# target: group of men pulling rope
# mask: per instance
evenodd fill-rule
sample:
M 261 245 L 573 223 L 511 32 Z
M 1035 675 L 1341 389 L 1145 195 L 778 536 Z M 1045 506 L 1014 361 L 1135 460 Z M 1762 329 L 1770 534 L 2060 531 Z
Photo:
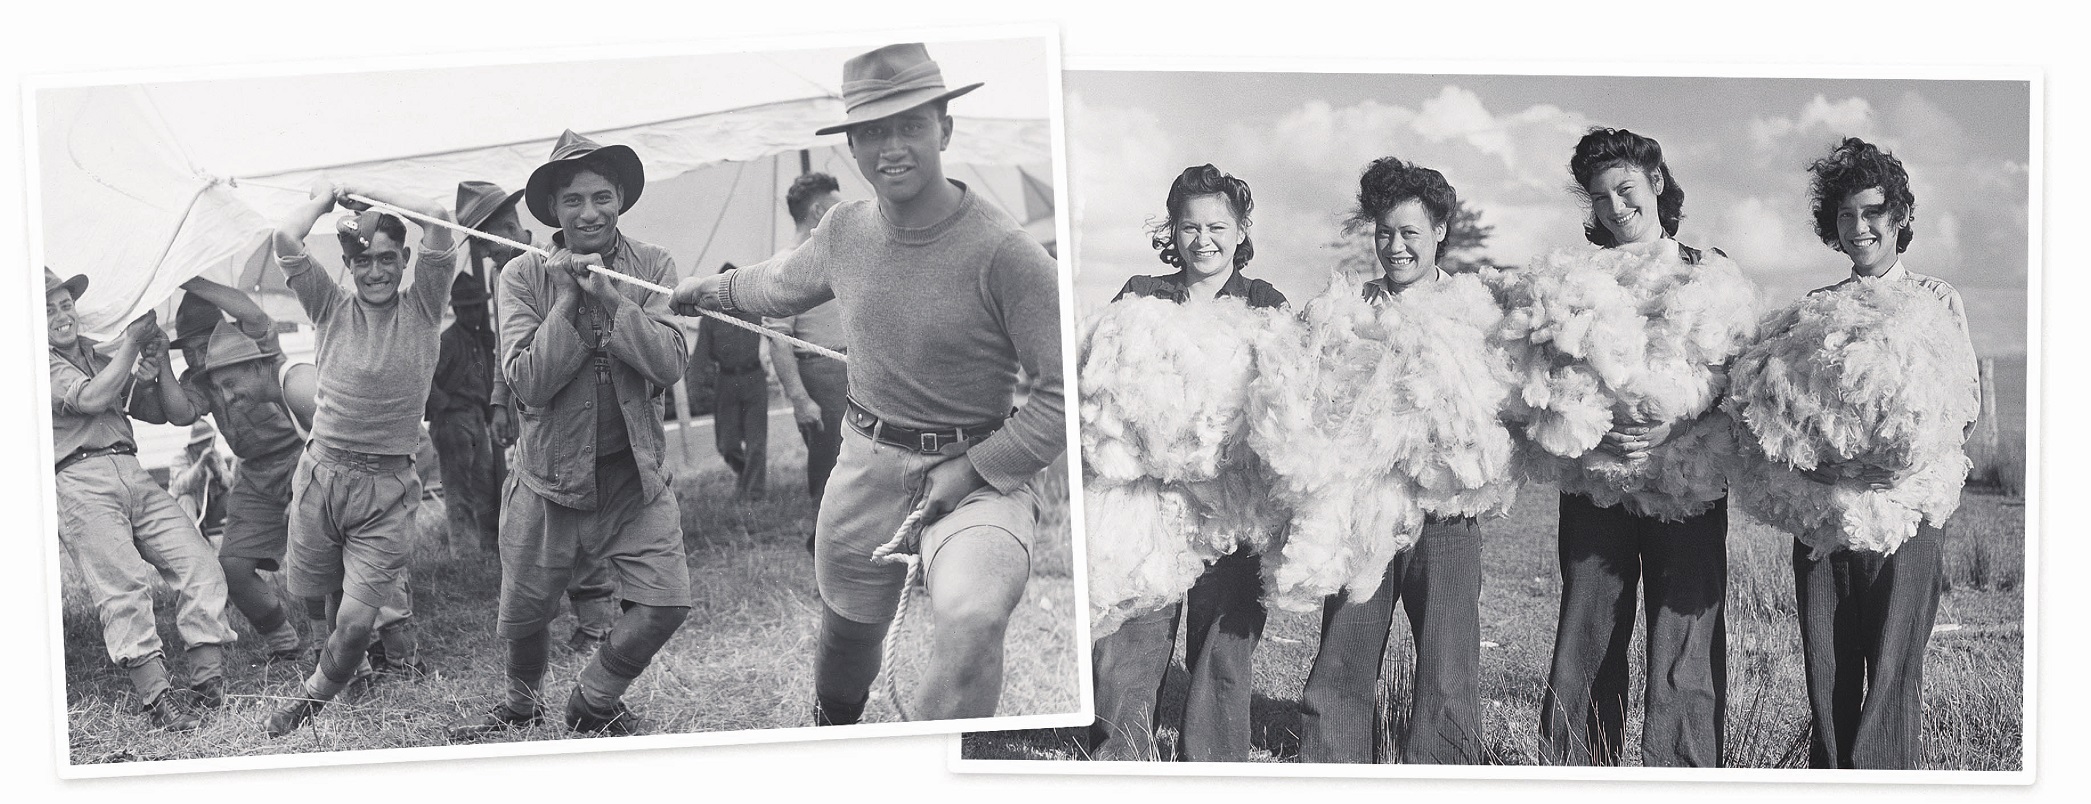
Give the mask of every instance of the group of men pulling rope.
M 228 596 L 266 640 L 267 660 L 300 663 L 319 645 L 310 675 L 266 717 L 267 735 L 291 734 L 370 669 L 416 674 L 426 668 L 401 623 L 411 609 L 407 567 L 421 482 L 413 464 L 423 419 L 446 415 L 445 394 L 485 387 L 492 426 L 460 431 L 516 447 L 497 507 L 452 491 L 453 516 L 497 544 L 502 569 L 496 629 L 505 644 L 504 691 L 490 708 L 447 729 L 455 739 L 491 736 L 544 719 L 550 624 L 565 593 L 609 631 L 563 702 L 563 723 L 577 731 L 628 735 L 641 727 L 622 697 L 684 622 L 693 602 L 680 505 L 664 449 L 663 394 L 683 376 L 690 353 L 678 312 L 749 326 L 748 317 L 787 318 L 834 301 L 841 352 L 769 331 L 806 356 L 848 361 L 847 401 L 792 398 L 808 428 L 839 412 L 840 446 L 818 507 L 814 539 L 820 613 L 812 720 L 821 725 L 856 723 L 864 710 L 908 569 L 873 558 L 907 523 L 937 626 L 925 678 L 904 710 L 924 720 L 991 716 L 1001 690 L 1003 633 L 1027 582 L 1037 506 L 1029 481 L 1065 449 L 1057 264 L 1015 221 L 942 172 L 941 154 L 954 133 L 946 102 L 981 85 L 948 89 L 923 45 L 903 43 L 861 54 L 844 65 L 845 120 L 818 133 L 842 133 L 876 200 L 834 203 L 795 249 L 748 268 L 681 281 L 668 250 L 629 237 L 618 224 L 646 187 L 639 154 L 567 131 L 517 194 L 477 181 L 460 185 L 458 209 L 365 184 L 325 184 L 285 216 L 272 238 L 275 261 L 316 331 L 316 408 L 308 414 L 286 403 L 283 357 L 267 315 L 237 290 L 193 279 L 171 341 L 150 314 L 132 323 L 108 355 L 79 333 L 72 307 L 88 282 L 46 271 L 61 540 L 88 582 L 111 659 L 129 670 L 147 717 L 164 730 L 192 730 L 226 699 L 222 656 L 235 637 L 224 608 Z M 186 426 L 208 413 L 241 463 L 226 504 L 225 545 L 217 550 L 139 464 L 129 418 Z M 473 238 L 472 263 L 495 263 L 493 366 L 439 364 L 439 341 L 484 333 L 484 280 L 458 271 L 457 234 Z M 187 680 L 175 686 L 153 622 L 153 574 L 176 587 Z M 349 281 L 337 283 L 304 249 L 305 235 L 333 210 Z M 490 487 L 500 468 L 444 458 L 446 488 Z M 280 568 L 311 622 L 303 636 L 258 571 Z M 555 232 L 548 250 L 523 242 L 516 202 Z M 439 333 L 446 304 L 459 308 L 464 335 Z M 165 354 L 183 348 L 188 370 L 177 379 Z M 1032 384 L 1022 408 L 1012 409 L 1020 371 Z M 403 216 L 422 224 L 419 244 L 409 245 Z M 610 591 L 623 608 L 606 624 Z

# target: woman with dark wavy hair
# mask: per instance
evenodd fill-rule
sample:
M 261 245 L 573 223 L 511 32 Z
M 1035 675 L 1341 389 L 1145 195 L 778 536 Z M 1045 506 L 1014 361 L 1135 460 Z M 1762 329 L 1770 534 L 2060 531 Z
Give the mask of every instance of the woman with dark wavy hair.
M 1480 762 L 1478 597 L 1481 583 L 1480 536 L 1474 517 L 1430 518 L 1413 546 L 1396 555 L 1371 599 L 1353 601 L 1342 591 L 1324 600 L 1320 644 L 1301 698 L 1301 759 L 1307 762 L 1373 762 L 1384 737 L 1374 703 L 1396 603 L 1406 607 L 1416 648 L 1411 713 L 1399 743 L 1404 764 L 1474 764 Z M 1356 208 L 1346 229 L 1372 229 L 1381 276 L 1364 283 L 1363 296 L 1376 305 L 1414 287 L 1447 279 L 1439 265 L 1458 197 L 1441 172 L 1388 156 L 1373 161 L 1360 177 Z
M 1940 598 L 1942 553 L 1939 528 L 1926 524 L 1890 554 L 1842 548 L 1821 556 L 1797 537 L 1792 559 L 1811 717 L 1810 766 L 1818 768 L 1908 769 L 1917 767 L 1922 757 L 1922 662 Z M 1848 137 L 1811 165 L 1810 199 L 1816 236 L 1851 261 L 1851 274 L 1823 291 L 1871 278 L 1910 283 L 1936 296 L 1960 325 L 1960 331 L 1933 333 L 1938 337 L 1968 338 L 1964 305 L 1958 292 L 1943 280 L 1910 271 L 1900 257 L 1914 237 L 1915 201 L 1904 166 L 1896 157 L 1861 139 Z M 1843 475 L 1886 489 L 1909 478 L 1919 467 L 1897 472 L 1855 462 L 1849 466 L 1825 464 L 1801 475 L 1831 486 Z M 1980 385 L 1968 388 L 1979 404 Z
M 1091 756 L 1103 760 L 1161 759 L 1153 742 L 1160 689 L 1172 657 L 1180 617 L 1187 608 L 1186 665 L 1191 680 L 1178 742 L 1183 758 L 1192 761 L 1247 761 L 1250 747 L 1251 658 L 1265 622 L 1259 556 L 1236 553 L 1221 557 L 1203 573 L 1182 602 L 1128 620 L 1093 646 L 1097 721 L 1091 726 Z M 1207 303 L 1216 298 L 1241 298 L 1254 308 L 1284 307 L 1287 299 L 1267 282 L 1242 276 L 1254 250 L 1249 237 L 1253 200 L 1247 183 L 1207 164 L 1184 169 L 1172 184 L 1166 199 L 1166 218 L 1149 232 L 1161 262 L 1179 268 L 1174 274 L 1131 277 L 1114 299 L 1135 296 L 1169 299 L 1181 304 Z
M 1619 500 L 1603 506 L 1586 493 L 1563 491 L 1559 502 L 1558 547 L 1562 586 L 1559 619 L 1540 725 L 1543 760 L 1552 764 L 1619 764 L 1629 683 L 1627 656 L 1638 608 L 1647 612 L 1642 764 L 1646 766 L 1718 766 L 1722 760 L 1726 680 L 1725 655 L 1726 495 L 1722 494 L 1698 514 L 1665 520 Z M 1589 206 L 1584 232 L 1591 244 L 1637 257 L 1656 267 L 1682 264 L 1695 273 L 1724 254 L 1688 247 L 1673 239 L 1682 218 L 1683 191 L 1666 164 L 1658 141 L 1623 129 L 1593 128 L 1577 144 L 1568 168 Z M 1627 464 L 1648 460 L 1651 451 L 1691 426 L 1694 420 L 1646 421 L 1624 404 L 1614 407 L 1612 426 L 1595 448 Z

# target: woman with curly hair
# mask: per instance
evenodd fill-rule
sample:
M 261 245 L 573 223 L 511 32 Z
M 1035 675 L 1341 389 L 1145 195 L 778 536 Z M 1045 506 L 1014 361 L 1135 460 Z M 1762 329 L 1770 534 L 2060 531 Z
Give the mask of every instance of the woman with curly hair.
M 1180 615 L 1187 609 L 1186 665 L 1191 679 L 1179 741 L 1183 758 L 1194 761 L 1247 761 L 1250 748 L 1251 657 L 1265 622 L 1258 555 L 1235 552 L 1210 565 L 1181 602 L 1129 619 L 1094 645 L 1097 721 L 1091 727 L 1091 756 L 1097 759 L 1159 759 L 1154 739 L 1159 691 L 1172 657 Z M 1150 236 L 1162 262 L 1180 269 L 1168 275 L 1131 277 L 1115 298 L 1152 297 L 1188 304 L 1208 303 L 1217 298 L 1240 298 L 1253 308 L 1284 307 L 1286 298 L 1268 283 L 1242 275 L 1254 252 L 1249 236 L 1253 200 L 1247 183 L 1207 164 L 1185 169 L 1172 184 L 1166 199 L 1166 220 L 1154 226 Z
M 1562 586 L 1558 625 L 1540 724 L 1543 760 L 1552 764 L 1619 764 L 1629 683 L 1627 654 L 1638 608 L 1646 610 L 1646 663 L 1641 758 L 1644 766 L 1718 766 L 1722 760 L 1726 678 L 1725 657 L 1726 493 L 1721 482 L 1679 502 L 1669 496 L 1656 503 L 1631 483 L 1653 484 L 1646 467 L 1663 459 L 1660 446 L 1694 429 L 1720 391 L 1725 354 L 1695 354 L 1662 366 L 1652 361 L 1664 331 L 1693 327 L 1671 318 L 1658 286 L 1684 287 L 1696 281 L 1741 283 L 1739 307 L 1749 308 L 1751 291 L 1722 252 L 1689 247 L 1673 239 L 1682 218 L 1683 193 L 1654 139 L 1622 129 L 1594 128 L 1578 142 L 1568 168 L 1589 206 L 1584 235 L 1601 250 L 1575 252 L 1576 271 L 1606 271 L 1627 291 L 1625 325 L 1594 348 L 1632 345 L 1636 370 L 1607 374 L 1595 356 L 1562 370 L 1564 347 L 1552 354 L 1555 378 L 1579 372 L 1603 376 L 1600 397 L 1609 405 L 1610 429 L 1577 455 L 1546 447 L 1570 462 L 1563 471 L 1558 524 L 1558 549 Z M 1664 390 L 1679 388 L 1692 403 L 1653 403 Z M 1699 338 L 1740 348 L 1747 335 Z M 1607 490 L 1605 482 L 1622 478 L 1627 483 Z
M 1374 698 L 1397 602 L 1406 607 L 1416 647 L 1411 714 L 1400 740 L 1403 763 L 1472 764 L 1480 762 L 1478 598 L 1481 584 L 1480 537 L 1474 517 L 1429 517 L 1414 545 L 1398 554 L 1388 566 L 1377 592 L 1365 600 L 1354 600 L 1342 591 L 1324 600 L 1320 645 L 1301 698 L 1301 759 L 1307 762 L 1372 762 L 1384 737 Z M 1375 160 L 1362 174 L 1349 230 L 1371 227 L 1381 276 L 1363 284 L 1364 299 L 1378 307 L 1411 289 L 1447 279 L 1438 264 L 1458 200 L 1441 172 L 1389 156 Z
M 1844 548 L 1823 554 L 1797 538 L 1793 558 L 1811 720 L 1810 765 L 1817 768 L 1910 769 L 1921 760 L 1922 663 L 1941 593 L 1940 530 L 1922 523 L 1914 536 L 1889 553 Z M 1810 200 L 1816 236 L 1850 260 L 1852 274 L 1816 293 L 1871 279 L 1908 283 L 1936 296 L 1959 325 L 1959 332 L 1934 332 L 1938 338 L 1969 338 L 1963 303 L 1957 290 L 1942 280 L 1910 271 L 1900 257 L 1914 237 L 1915 201 L 1904 166 L 1896 157 L 1859 138 L 1847 138 L 1811 166 Z M 1923 467 L 1911 466 L 1900 472 L 1855 462 L 1819 465 L 1802 476 L 1834 487 L 1840 477 L 1854 478 L 1876 489 L 1891 488 Z M 1967 389 L 1978 408 L 1980 389 L 1978 382 Z

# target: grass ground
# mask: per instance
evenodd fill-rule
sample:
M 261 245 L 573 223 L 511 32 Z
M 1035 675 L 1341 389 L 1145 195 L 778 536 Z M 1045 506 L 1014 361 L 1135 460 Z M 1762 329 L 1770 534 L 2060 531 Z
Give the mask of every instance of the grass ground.
M 1926 768 L 2006 771 L 2021 767 L 2025 512 L 2019 499 L 1970 492 L 1946 530 L 1945 574 L 1948 582 L 1924 668 Z M 1558 497 L 1548 488 L 1526 491 L 1510 517 L 1484 523 L 1484 577 L 1481 603 L 1484 752 L 1491 764 L 1536 764 L 1540 695 L 1552 648 L 1560 585 L 1554 540 Z M 1808 726 L 1790 560 L 1791 539 L 1738 512 L 1729 530 L 1728 651 L 1730 678 L 1726 763 L 1742 767 L 1805 767 Z M 1318 615 L 1273 611 L 1254 659 L 1253 761 L 1298 762 L 1298 699 L 1318 641 Z M 984 759 L 1083 759 L 1080 729 L 967 734 L 963 756 Z M 1398 617 L 1387 665 L 1386 718 L 1398 726 L 1409 694 L 1402 683 L 1414 659 L 1404 619 Z M 1185 670 L 1173 664 L 1161 704 L 1163 724 L 1180 721 Z M 1627 762 L 1636 762 L 1640 713 L 1636 700 L 1627 724 Z M 1637 636 L 1630 659 L 1639 690 L 1642 646 Z M 1165 725 L 1161 738 L 1164 756 L 1174 753 L 1176 731 Z M 1391 745 L 1381 761 L 1395 761 Z
M 444 725 L 483 710 L 500 690 L 503 647 L 493 633 L 497 576 L 494 558 L 467 546 L 455 557 L 439 545 L 423 543 L 413 560 L 417 631 L 423 659 L 434 672 L 425 678 L 356 685 L 301 731 L 278 741 L 261 736 L 261 722 L 282 696 L 294 695 L 309 667 L 260 666 L 258 641 L 242 616 L 231 615 L 242 641 L 228 656 L 230 703 L 195 732 L 177 735 L 149 730 L 122 671 L 104 655 L 93 609 L 73 578 L 64 586 L 63 625 L 70 759 L 77 764 L 445 745 Z M 626 697 L 654 734 L 811 726 L 811 655 L 820 606 L 803 540 L 812 527 L 812 511 L 804 491 L 803 448 L 792 429 L 772 423 L 769 499 L 752 503 L 732 502 L 732 477 L 704 439 L 694 441 L 677 479 L 694 590 L 691 616 Z M 1008 661 L 999 715 L 1071 712 L 1079 708 L 1071 558 L 1064 475 L 1055 478 L 1043 475 L 1047 499 L 1030 581 L 1007 636 Z M 586 659 L 556 649 L 545 686 L 553 705 L 563 702 Z M 578 738 L 561 725 L 551 722 L 509 734 L 512 741 Z M 880 685 L 865 720 L 898 720 Z M 161 590 L 161 634 L 168 645 L 179 645 L 171 624 L 171 595 Z M 554 642 L 563 642 L 572 627 L 569 613 L 552 625 Z M 922 664 L 909 653 L 901 663 L 903 685 Z M 918 604 L 910 635 L 928 623 Z M 683 455 L 670 434 L 670 461 Z

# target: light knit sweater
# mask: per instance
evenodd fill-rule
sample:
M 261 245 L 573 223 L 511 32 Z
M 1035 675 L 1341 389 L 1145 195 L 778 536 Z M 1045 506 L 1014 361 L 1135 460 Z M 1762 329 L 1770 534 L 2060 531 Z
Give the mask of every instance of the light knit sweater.
M 839 303 L 849 366 L 849 393 L 860 405 L 887 422 L 910 428 L 943 428 L 997 422 L 1010 413 L 1020 369 L 1036 381 L 1026 402 L 1002 429 L 968 450 L 973 466 L 995 489 L 1013 491 L 1063 453 L 1066 427 L 1056 262 L 1013 219 L 966 190 L 957 211 L 944 220 L 923 228 L 899 228 L 885 219 L 875 201 L 848 201 L 831 209 L 808 241 L 790 254 L 730 273 L 723 292 L 732 307 L 771 317 L 793 315 L 833 299 Z

